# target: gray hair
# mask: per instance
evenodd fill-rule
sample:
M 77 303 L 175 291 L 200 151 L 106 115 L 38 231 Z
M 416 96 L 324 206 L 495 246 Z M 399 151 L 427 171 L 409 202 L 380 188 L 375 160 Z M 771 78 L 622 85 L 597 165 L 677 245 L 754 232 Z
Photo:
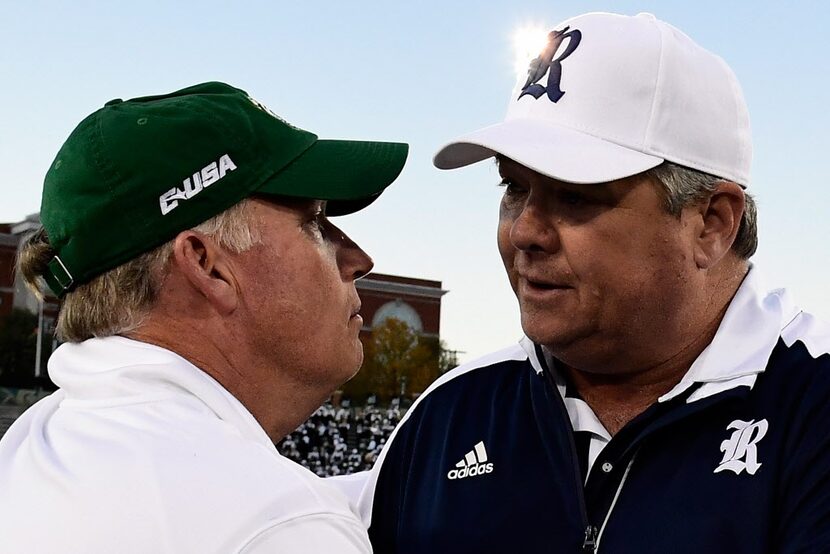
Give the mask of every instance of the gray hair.
M 96 277 L 68 292 L 63 299 L 56 326 L 57 337 L 62 341 L 79 342 L 94 337 L 103 337 L 126 333 L 139 327 L 155 303 L 167 272 L 168 262 L 172 254 L 174 240 L 164 244 Z M 248 200 L 244 200 L 192 229 L 211 237 L 224 247 L 234 252 L 243 252 L 258 242 L 259 237 L 252 225 Z M 18 254 L 18 267 L 27 285 L 41 299 L 45 290 L 41 276 L 55 253 L 42 227 L 26 239 Z
M 724 179 L 667 161 L 644 173 L 662 186 L 665 194 L 665 207 L 671 215 L 679 216 L 683 208 L 707 199 Z M 757 228 L 757 209 L 754 198 L 744 190 L 745 206 L 738 232 L 731 248 L 741 259 L 747 260 L 755 253 L 758 245 Z

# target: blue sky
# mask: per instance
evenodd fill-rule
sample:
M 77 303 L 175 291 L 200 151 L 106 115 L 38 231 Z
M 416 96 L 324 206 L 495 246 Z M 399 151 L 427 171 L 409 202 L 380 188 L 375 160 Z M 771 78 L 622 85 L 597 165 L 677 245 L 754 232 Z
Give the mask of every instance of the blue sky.
M 166 92 L 205 80 L 223 80 L 243 88 L 287 120 L 327 138 L 403 140 L 411 144 L 411 158 L 399 181 L 366 211 L 340 219 L 341 226 L 374 257 L 377 271 L 442 280 L 449 291 L 443 303 L 442 335 L 450 347 L 466 352 L 465 360 L 510 343 L 521 334 L 516 307 L 494 245 L 499 195 L 496 171 L 490 162 L 446 173 L 432 168 L 431 154 L 455 136 L 502 119 L 516 74 L 513 38 L 516 29 L 530 25 L 545 27 L 587 11 L 611 11 L 632 15 L 646 10 L 682 29 L 703 46 L 721 55 L 737 73 L 749 105 L 754 137 L 753 191 L 760 209 L 760 249 L 754 260 L 772 285 L 791 287 L 802 305 L 830 319 L 830 260 L 827 162 L 829 114 L 830 4 L 818 1 L 773 2 L 761 1 L 574 1 L 544 2 L 536 0 L 437 2 L 352 1 L 284 2 L 153 2 L 4 2 L 0 28 L 0 106 L 0 166 L 5 172 L 0 191 L 0 221 L 16 221 L 38 209 L 43 174 L 63 141 L 80 119 L 110 99 Z

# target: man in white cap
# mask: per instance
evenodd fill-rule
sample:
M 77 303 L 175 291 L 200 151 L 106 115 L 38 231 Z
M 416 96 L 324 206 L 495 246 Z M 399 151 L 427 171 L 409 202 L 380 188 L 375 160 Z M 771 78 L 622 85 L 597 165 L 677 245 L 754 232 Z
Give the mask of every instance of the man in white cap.
M 445 170 L 496 157 L 504 184 L 497 243 L 519 304 L 525 337 L 516 345 L 455 369 L 437 381 L 410 410 L 383 451 L 360 496 L 362 513 L 376 552 L 656 552 L 830 552 L 830 436 L 824 423 L 830 418 L 830 327 L 794 306 L 782 290 L 766 292 L 749 260 L 757 246 L 754 202 L 749 195 L 751 150 L 748 113 L 736 77 L 724 62 L 673 27 L 646 14 L 633 17 L 595 13 L 570 19 L 552 29 L 546 46 L 513 91 L 506 120 L 457 140 L 437 152 L 434 165 Z

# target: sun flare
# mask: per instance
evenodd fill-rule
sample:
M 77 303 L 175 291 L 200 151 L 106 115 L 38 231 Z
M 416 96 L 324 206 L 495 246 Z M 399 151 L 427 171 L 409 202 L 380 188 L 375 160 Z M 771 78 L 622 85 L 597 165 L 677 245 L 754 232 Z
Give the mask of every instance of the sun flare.
M 537 25 L 520 27 L 513 32 L 513 40 L 515 56 L 515 69 L 517 74 L 521 75 L 527 72 L 530 61 L 538 56 L 543 49 L 547 41 L 548 30 L 544 27 Z

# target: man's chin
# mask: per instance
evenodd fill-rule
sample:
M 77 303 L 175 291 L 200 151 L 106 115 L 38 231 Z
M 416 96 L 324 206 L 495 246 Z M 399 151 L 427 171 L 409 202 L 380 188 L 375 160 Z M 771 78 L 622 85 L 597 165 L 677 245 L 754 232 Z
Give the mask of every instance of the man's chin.
M 363 365 L 364 359 L 364 353 L 363 348 L 361 343 L 357 352 L 356 353 L 355 361 L 352 365 L 352 369 L 349 374 L 349 377 L 343 382 L 347 382 L 354 378 L 360 371 Z
M 547 347 L 553 349 L 566 346 L 572 343 L 576 335 L 575 330 L 566 326 L 563 321 L 561 324 L 542 323 L 535 321 L 529 321 L 524 318 L 522 320 L 522 327 L 525 335 L 536 343 Z

